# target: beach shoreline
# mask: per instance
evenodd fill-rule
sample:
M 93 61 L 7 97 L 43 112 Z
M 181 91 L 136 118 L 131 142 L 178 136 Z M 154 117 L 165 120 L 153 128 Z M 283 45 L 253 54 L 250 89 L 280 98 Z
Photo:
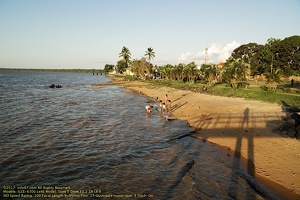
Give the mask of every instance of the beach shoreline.
M 237 157 L 243 158 L 246 162 L 245 167 L 248 174 L 256 179 L 260 182 L 272 188 L 281 198 L 296 199 L 300 197 L 300 149 L 299 140 L 278 134 L 272 131 L 283 123 L 282 118 L 287 117 L 280 105 L 247 100 L 239 98 L 234 98 L 215 96 L 204 94 L 162 86 L 155 85 L 150 83 L 138 81 L 124 81 L 122 77 L 108 76 L 114 80 L 104 85 L 117 85 L 122 86 L 131 91 L 137 93 L 142 94 L 154 99 L 158 98 L 163 100 L 166 93 L 172 102 L 173 113 L 180 119 L 185 121 L 198 132 L 192 135 L 200 140 L 204 140 L 218 145 Z M 98 85 L 94 87 L 102 87 L 103 85 Z M 242 166 L 242 163 L 237 164 Z

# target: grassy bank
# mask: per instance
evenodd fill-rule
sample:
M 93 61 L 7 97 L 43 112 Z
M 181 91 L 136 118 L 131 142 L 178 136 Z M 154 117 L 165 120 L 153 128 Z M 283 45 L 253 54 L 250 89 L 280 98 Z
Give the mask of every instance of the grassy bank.
M 225 84 L 218 84 L 214 86 L 209 86 L 204 83 L 191 83 L 175 81 L 165 80 L 143 80 L 150 84 L 157 85 L 166 86 L 178 89 L 186 90 L 213 95 L 231 97 L 236 97 L 267 102 L 272 103 L 276 103 L 282 105 L 283 100 L 287 105 L 295 108 L 300 110 L 300 88 L 290 88 L 288 82 L 282 84 L 277 87 L 276 91 L 269 91 L 262 89 L 265 85 L 264 82 L 249 82 L 250 84 L 248 88 L 240 88 L 238 89 L 232 88 Z M 124 78 L 126 79 L 131 81 L 138 80 L 129 76 Z

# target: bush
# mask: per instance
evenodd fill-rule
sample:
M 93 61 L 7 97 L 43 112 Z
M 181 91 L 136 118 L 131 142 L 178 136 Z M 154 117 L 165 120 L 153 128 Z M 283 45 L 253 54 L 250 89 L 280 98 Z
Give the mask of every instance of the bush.
M 124 80 L 129 81 L 141 80 L 140 79 L 140 78 L 128 75 L 127 74 L 124 78 Z
M 238 82 L 237 84 L 237 88 L 247 88 L 250 84 L 247 82 Z

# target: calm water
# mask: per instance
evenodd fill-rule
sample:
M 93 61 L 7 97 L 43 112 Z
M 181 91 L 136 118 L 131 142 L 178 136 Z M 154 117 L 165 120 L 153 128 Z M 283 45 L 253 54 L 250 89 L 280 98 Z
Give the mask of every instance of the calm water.
M 94 89 L 91 84 L 110 81 L 108 77 L 89 74 L 63 73 L 39 73 L 9 72 L 0 74 L 0 153 L 0 186 L 70 186 L 71 190 L 90 189 L 101 190 L 101 193 L 92 192 L 94 196 L 77 199 L 103 199 L 98 194 L 119 195 L 110 199 L 122 199 L 121 195 L 136 196 L 140 198 L 157 199 L 258 199 L 262 198 L 246 183 L 242 169 L 234 169 L 225 163 L 226 153 L 210 143 L 201 141 L 190 136 L 173 140 L 176 136 L 191 130 L 186 122 L 178 120 L 167 122 L 156 112 L 148 116 L 145 111 L 145 106 L 154 101 L 148 97 L 126 92 L 123 87 L 109 86 Z M 47 86 L 53 83 L 62 85 L 62 89 L 51 89 Z

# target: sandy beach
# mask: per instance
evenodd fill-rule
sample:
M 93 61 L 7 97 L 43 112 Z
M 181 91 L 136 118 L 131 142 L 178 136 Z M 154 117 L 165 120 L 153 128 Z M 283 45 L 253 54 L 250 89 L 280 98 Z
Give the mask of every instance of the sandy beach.
M 247 100 L 239 98 L 220 97 L 171 88 L 138 81 L 124 81 L 123 78 L 117 78 L 113 76 L 114 81 L 108 84 L 123 86 L 130 90 L 150 97 L 154 99 L 158 98 L 164 101 L 164 97 L 167 93 L 172 103 L 173 112 L 179 119 L 184 120 L 192 127 L 199 131 L 192 136 L 220 145 L 227 151 L 235 155 L 246 159 L 245 167 L 249 174 L 257 179 L 267 185 L 271 185 L 273 189 L 279 191 L 283 194 L 288 194 L 293 198 L 298 198 L 300 194 L 300 141 L 296 139 L 272 131 L 279 127 L 283 122 L 282 118 L 287 116 L 280 105 Z M 242 165 L 242 163 L 233 163 L 233 165 Z

